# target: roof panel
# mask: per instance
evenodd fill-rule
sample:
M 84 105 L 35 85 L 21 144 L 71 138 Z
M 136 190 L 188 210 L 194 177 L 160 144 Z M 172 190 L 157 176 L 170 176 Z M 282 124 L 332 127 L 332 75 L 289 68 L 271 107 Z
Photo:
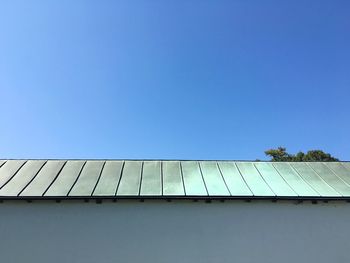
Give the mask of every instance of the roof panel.
M 343 180 L 348 184 L 350 185 L 350 173 L 348 169 L 346 168 L 345 168 L 344 164 L 346 165 L 346 163 L 339 163 L 334 162 L 331 162 L 327 163 L 323 163 L 332 170 L 336 175 Z
M 216 162 L 212 161 L 201 161 L 199 163 L 205 183 L 206 187 L 208 191 L 209 195 L 216 196 L 228 196 L 231 194 L 230 193 L 227 188 L 224 180 L 218 167 Z
M 162 195 L 162 188 L 161 167 L 161 162 L 159 161 L 145 161 L 143 165 L 142 178 L 142 182 L 140 191 L 140 195 L 145 196 L 158 196 Z
M 208 195 L 201 173 L 198 163 L 199 162 L 193 161 L 182 161 L 181 164 L 185 189 L 186 195 L 191 196 L 206 196 Z
M 322 163 L 308 163 L 308 164 L 324 181 L 342 195 L 346 195 L 350 196 L 350 186 L 347 184 L 337 176 L 335 176 L 335 173 L 324 164 Z
M 314 189 L 322 196 L 340 196 L 340 194 L 336 191 L 323 180 L 319 175 L 315 173 L 313 169 L 305 163 L 291 163 L 291 165 L 307 183 Z
M 236 164 L 245 181 L 246 182 L 253 193 L 254 196 L 275 196 L 275 195 L 270 188 L 266 183 L 255 167 L 252 162 L 237 162 Z
M 138 196 L 139 194 L 141 178 L 142 161 L 126 161 L 124 167 L 122 175 L 119 186 L 117 190 L 117 196 L 134 196 L 134 195 Z
M 106 162 L 102 161 L 87 161 L 78 179 L 69 193 L 70 196 L 91 196 L 94 189 L 97 184 L 99 178 L 104 164 Z
M 1 188 L 0 192 L 0 196 L 17 196 L 30 182 L 36 175 L 40 170 L 42 168 L 46 161 L 42 160 L 31 160 L 26 162 L 22 168 L 16 173 L 8 183 Z
M 180 196 L 185 194 L 183 184 L 181 170 L 179 161 L 164 161 L 162 162 L 163 174 L 163 195 L 176 195 Z
M 289 163 L 283 162 L 276 162 L 272 164 L 280 174 L 292 188 L 299 196 L 319 196 L 319 195 L 301 176 L 291 167 Z
M 0 188 L 2 188 L 16 173 L 25 163 L 27 161 L 23 160 L 8 160 L 0 169 Z
M 257 163 L 255 163 L 255 165 L 258 170 L 267 183 L 276 195 L 281 196 L 297 196 L 296 192 L 292 190 L 292 189 L 281 176 L 273 166 L 271 163 L 261 162 Z
M 44 195 L 45 196 L 67 196 L 69 192 L 79 175 L 86 161 L 78 161 L 68 160 L 62 170 L 58 176 L 52 184 Z
M 54 161 L 47 161 L 47 162 L 44 166 L 39 172 L 33 180 L 23 191 L 20 195 L 23 196 L 42 196 L 59 173 L 65 163 L 65 161 L 56 161 L 52 160 Z
M 93 196 L 113 196 L 116 194 L 116 190 L 120 179 L 124 163 L 124 161 L 106 161 L 106 162 L 102 171 L 100 179 L 93 193 Z
M 253 195 L 240 173 L 235 163 L 226 161 L 227 162 L 218 162 L 218 165 L 225 180 L 227 186 L 232 196 L 251 196 Z

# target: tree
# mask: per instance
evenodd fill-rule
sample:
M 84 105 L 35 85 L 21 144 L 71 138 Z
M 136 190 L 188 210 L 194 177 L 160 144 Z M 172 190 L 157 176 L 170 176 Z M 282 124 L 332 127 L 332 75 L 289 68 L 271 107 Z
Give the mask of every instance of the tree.
M 266 151 L 265 152 L 266 155 L 271 157 L 271 161 L 276 161 L 283 162 L 290 161 L 288 162 L 304 161 L 308 162 L 317 161 L 322 161 L 326 162 L 335 161 L 339 161 L 338 159 L 334 157 L 329 154 L 324 152 L 321 150 L 311 150 L 306 153 L 306 154 L 300 151 L 295 155 L 287 152 L 285 147 L 279 147 L 276 149 L 270 149 Z
M 278 147 L 277 149 L 270 149 L 266 151 L 265 150 L 265 154 L 271 157 L 272 157 L 271 161 L 290 161 L 292 160 L 292 156 L 286 152 L 286 148 L 282 147 Z
M 321 150 L 310 150 L 312 151 L 308 151 L 307 154 L 305 154 L 302 160 L 305 161 L 323 161 L 328 162 L 335 161 L 339 161 L 338 159 L 334 157 L 329 154 L 324 152 Z

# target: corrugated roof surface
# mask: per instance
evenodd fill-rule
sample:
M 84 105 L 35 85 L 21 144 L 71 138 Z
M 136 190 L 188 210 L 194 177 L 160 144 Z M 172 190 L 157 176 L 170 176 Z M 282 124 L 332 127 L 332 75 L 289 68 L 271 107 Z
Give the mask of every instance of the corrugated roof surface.
M 85 198 L 200 198 L 243 199 L 258 198 L 287 199 L 350 199 L 350 163 L 342 162 L 334 162 L 330 163 L 318 162 L 307 163 L 303 162 L 246 162 L 224 161 L 192 161 L 106 160 L 0 160 L 0 199 L 25 199 L 29 198 L 42 199 L 60 198 L 64 199 Z

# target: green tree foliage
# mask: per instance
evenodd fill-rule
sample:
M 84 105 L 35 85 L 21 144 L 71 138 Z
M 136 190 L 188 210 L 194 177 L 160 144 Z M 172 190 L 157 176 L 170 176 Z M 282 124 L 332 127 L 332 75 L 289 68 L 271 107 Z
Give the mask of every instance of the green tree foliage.
M 329 154 L 324 152 L 321 150 L 311 150 L 306 153 L 300 152 L 294 155 L 287 152 L 285 147 L 279 147 L 276 149 L 270 149 L 266 151 L 265 152 L 266 155 L 271 157 L 271 161 L 285 162 L 289 161 L 290 162 L 304 161 L 308 162 L 317 161 L 322 161 L 326 162 L 335 161 L 339 161 L 338 159 L 334 157 Z

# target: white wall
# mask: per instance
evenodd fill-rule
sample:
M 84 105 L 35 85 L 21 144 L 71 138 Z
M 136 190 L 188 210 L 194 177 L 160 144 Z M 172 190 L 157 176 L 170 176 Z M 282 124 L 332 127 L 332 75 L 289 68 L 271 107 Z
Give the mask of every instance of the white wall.
M 156 263 L 177 262 L 199 263 L 244 262 L 251 263 L 326 262 L 350 262 L 350 203 L 308 204 L 257 202 L 248 203 L 238 202 L 213 203 L 173 202 L 126 202 L 95 204 L 96 203 L 70 202 L 55 203 L 50 201 L 29 203 L 21 202 L 5 202 L 0 205 L 0 262 L 8 263 L 13 262 L 39 263 L 78 262 L 90 263 L 119 262 L 145 262 Z

